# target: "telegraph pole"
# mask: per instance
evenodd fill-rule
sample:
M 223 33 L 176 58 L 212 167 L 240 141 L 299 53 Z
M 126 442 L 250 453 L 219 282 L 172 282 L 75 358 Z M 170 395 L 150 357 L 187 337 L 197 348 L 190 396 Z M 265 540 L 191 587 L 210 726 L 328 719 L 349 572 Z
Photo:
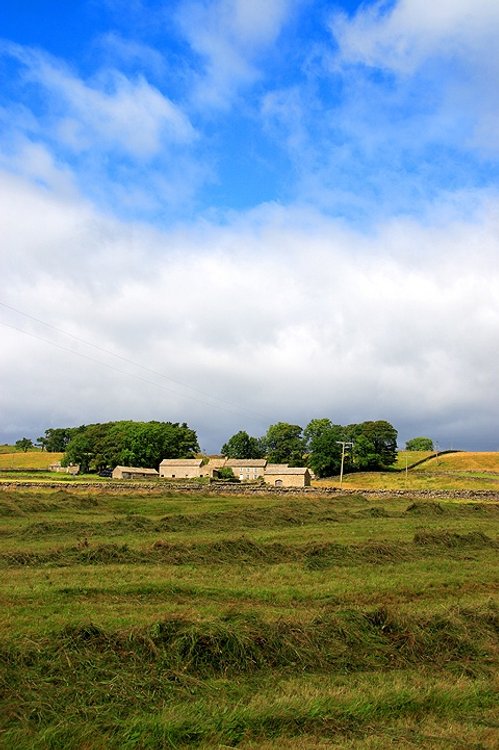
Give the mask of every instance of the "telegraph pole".
M 344 462 L 346 450 L 347 447 L 351 447 L 353 446 L 353 442 L 343 441 L 336 441 L 336 443 L 341 445 L 342 447 L 341 459 L 340 478 L 340 487 L 342 486 L 343 478 Z

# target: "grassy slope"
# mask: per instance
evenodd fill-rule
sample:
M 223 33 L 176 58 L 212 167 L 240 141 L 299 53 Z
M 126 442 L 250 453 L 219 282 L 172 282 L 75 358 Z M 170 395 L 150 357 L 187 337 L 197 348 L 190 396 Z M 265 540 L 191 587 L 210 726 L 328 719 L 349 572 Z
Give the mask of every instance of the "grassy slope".
M 461 472 L 465 471 L 470 472 L 490 471 L 499 473 L 499 452 L 456 452 L 458 453 L 445 454 L 424 463 L 414 469 L 424 471 L 457 471 Z
M 72 488 L 56 490 L 0 489 L 0 600 L 4 615 L 0 629 L 0 655 L 3 661 L 0 747 L 86 749 L 191 747 L 290 748 L 430 748 L 453 747 L 496 748 L 494 673 L 497 669 L 497 540 L 499 505 L 493 502 L 415 502 L 398 499 L 371 502 L 361 497 L 204 497 L 162 492 L 122 495 Z
M 399 450 L 397 454 L 397 460 L 393 468 L 400 469 L 405 469 L 406 465 L 406 461 L 409 467 L 413 464 L 434 455 L 434 451 L 413 451 Z
M 37 451 L 17 452 L 6 452 L 0 451 L 0 469 L 6 470 L 9 469 L 47 469 L 49 465 L 61 460 L 64 454 L 62 453 L 50 453 L 38 450 Z
M 348 474 L 344 475 L 344 487 L 351 489 L 420 490 L 486 490 L 499 493 L 499 452 L 461 452 L 442 455 L 424 462 L 407 471 L 371 472 Z M 324 486 L 339 487 L 338 477 L 313 482 L 318 487 Z M 400 451 L 396 468 L 405 468 L 405 452 Z M 416 452 L 407 452 L 411 460 Z M 421 457 L 429 454 L 419 453 Z

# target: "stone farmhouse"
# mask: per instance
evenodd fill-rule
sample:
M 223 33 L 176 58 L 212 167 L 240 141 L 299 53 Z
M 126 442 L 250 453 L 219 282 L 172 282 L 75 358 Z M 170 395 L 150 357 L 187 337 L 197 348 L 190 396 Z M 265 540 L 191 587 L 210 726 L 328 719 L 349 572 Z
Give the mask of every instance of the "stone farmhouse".
M 268 464 L 266 459 L 229 459 L 222 457 L 209 458 L 208 464 L 203 464 L 202 459 L 164 459 L 160 465 L 159 474 L 161 478 L 184 479 L 189 479 L 207 477 L 216 477 L 219 469 L 224 467 L 231 468 L 236 478 L 243 482 L 261 479 L 267 484 L 279 487 L 301 487 L 310 486 L 311 478 L 311 472 L 305 467 L 290 467 L 286 464 Z
M 265 468 L 268 462 L 264 459 L 226 459 L 224 466 L 228 468 L 231 468 L 236 478 L 239 478 L 240 481 L 252 481 L 264 476 Z

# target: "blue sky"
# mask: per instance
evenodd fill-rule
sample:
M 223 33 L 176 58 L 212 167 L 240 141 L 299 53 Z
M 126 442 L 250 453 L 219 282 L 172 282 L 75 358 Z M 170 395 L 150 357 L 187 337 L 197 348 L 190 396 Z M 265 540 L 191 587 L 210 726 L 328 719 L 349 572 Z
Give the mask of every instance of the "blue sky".
M 20 0 L 0 7 L 0 177 L 3 269 L 0 290 L 3 348 L 0 441 L 59 425 L 118 418 L 185 419 L 197 429 L 208 450 L 215 450 L 237 428 L 259 434 L 278 419 L 304 424 L 323 415 L 341 422 L 383 417 L 395 423 L 404 439 L 421 433 L 463 447 L 499 447 L 491 406 L 498 406 L 498 379 L 493 352 L 499 324 L 497 289 L 499 130 L 499 64 L 496 53 L 499 7 L 494 0 L 441 0 L 435 9 L 422 0 L 359 3 L 304 0 L 84 0 L 68 3 Z

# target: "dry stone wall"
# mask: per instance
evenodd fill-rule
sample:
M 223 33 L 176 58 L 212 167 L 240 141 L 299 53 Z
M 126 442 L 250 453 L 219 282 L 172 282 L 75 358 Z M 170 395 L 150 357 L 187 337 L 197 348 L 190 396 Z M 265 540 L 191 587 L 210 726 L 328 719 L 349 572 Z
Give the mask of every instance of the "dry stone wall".
M 181 484 L 163 481 L 159 484 L 150 482 L 136 482 L 129 480 L 106 482 L 54 482 L 5 480 L 0 482 L 0 487 L 21 488 L 67 489 L 72 491 L 85 490 L 103 490 L 107 492 L 128 493 L 132 490 L 142 491 L 146 490 L 160 494 L 179 492 L 196 494 L 235 495 L 251 496 L 260 495 L 321 495 L 338 496 L 359 495 L 375 498 L 403 497 L 428 500 L 443 499 L 466 499 L 499 500 L 499 491 L 481 490 L 412 490 L 408 489 L 388 490 L 372 489 L 360 490 L 325 487 L 276 487 L 269 485 L 248 485 L 231 483 L 199 484 L 186 482 Z

